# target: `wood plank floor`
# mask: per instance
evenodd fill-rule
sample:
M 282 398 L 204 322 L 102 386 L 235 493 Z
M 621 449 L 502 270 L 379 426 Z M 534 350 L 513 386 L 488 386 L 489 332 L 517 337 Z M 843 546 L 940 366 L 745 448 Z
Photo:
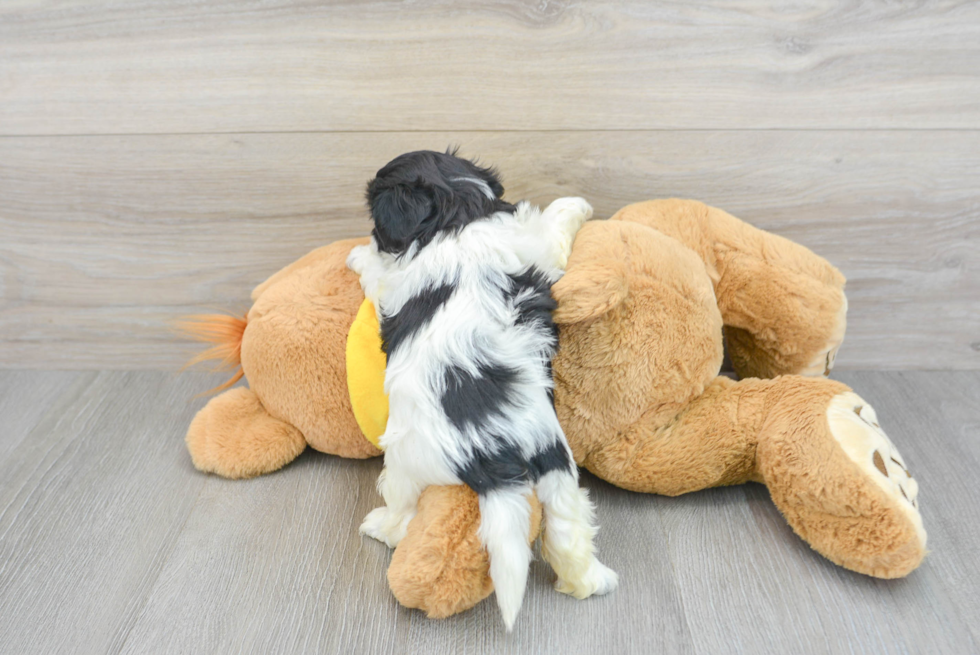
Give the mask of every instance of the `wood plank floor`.
M 274 653 L 345 652 L 428 653 L 541 652 L 674 653 L 963 653 L 980 651 L 980 583 L 975 572 L 980 568 L 980 491 L 974 481 L 980 466 L 980 372 L 848 372 L 836 374 L 875 406 L 884 426 L 916 473 L 931 552 L 922 567 L 905 580 L 881 581 L 845 571 L 816 555 L 791 532 L 759 484 L 666 498 L 625 492 L 587 475 L 603 526 L 598 539 L 603 558 L 623 576 L 620 590 L 608 597 L 577 602 L 550 589 L 551 573 L 540 560 L 534 562 L 525 604 L 513 635 L 504 633 L 492 599 L 460 616 L 438 622 L 396 605 L 383 576 L 390 556 L 385 546 L 357 535 L 359 520 L 380 501 L 373 488 L 381 461 L 348 461 L 308 451 L 282 472 L 241 483 L 200 474 L 192 468 L 182 442 L 183 431 L 203 401 L 192 396 L 214 384 L 214 377 L 200 374 L 1 371 L 0 384 L 0 651 L 14 653 Z

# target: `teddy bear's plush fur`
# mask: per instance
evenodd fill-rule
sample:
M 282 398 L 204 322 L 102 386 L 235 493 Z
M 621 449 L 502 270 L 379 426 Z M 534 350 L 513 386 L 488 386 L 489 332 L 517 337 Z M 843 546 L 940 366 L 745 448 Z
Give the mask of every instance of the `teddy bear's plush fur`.
M 676 495 L 714 486 L 760 481 L 797 534 L 823 555 L 848 569 L 883 578 L 902 577 L 916 568 L 924 556 L 926 538 L 918 508 L 916 484 L 902 458 L 881 429 L 872 408 L 845 385 L 826 379 L 844 335 L 847 304 L 842 274 L 803 246 L 757 229 L 720 210 L 688 200 L 660 200 L 628 206 L 606 221 L 587 222 L 576 238 L 565 276 L 553 286 L 561 342 L 554 363 L 556 409 L 578 464 L 615 485 L 640 492 Z M 197 323 L 198 333 L 219 343 L 211 353 L 240 363 L 250 386 L 230 389 L 212 399 L 196 416 L 187 433 L 187 445 L 197 468 L 235 479 L 259 475 L 282 467 L 307 447 L 344 457 L 365 458 L 381 454 L 362 434 L 354 418 L 346 382 L 345 341 L 363 297 L 355 275 L 343 264 L 352 247 L 368 239 L 340 241 L 316 250 L 272 276 L 252 292 L 253 305 L 245 319 L 207 317 Z M 487 559 L 476 536 L 479 514 L 475 494 L 463 486 L 427 489 L 406 535 L 394 553 L 387 576 L 400 603 L 440 618 L 464 610 L 491 594 Z M 723 336 L 740 382 L 719 375 L 723 354 Z M 534 513 L 536 535 L 540 509 Z

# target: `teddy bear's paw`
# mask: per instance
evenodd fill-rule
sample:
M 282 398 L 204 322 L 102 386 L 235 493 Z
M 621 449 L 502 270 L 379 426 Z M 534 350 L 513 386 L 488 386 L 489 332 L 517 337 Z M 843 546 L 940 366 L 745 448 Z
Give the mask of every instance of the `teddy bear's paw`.
M 555 584 L 555 589 L 562 593 L 568 594 L 578 599 L 584 599 L 594 595 L 603 595 L 611 592 L 617 588 L 619 579 L 617 573 L 594 558 L 585 574 L 576 580 L 558 578 Z
M 837 314 L 835 324 L 830 336 L 825 345 L 811 360 L 809 364 L 799 373 L 802 375 L 811 377 L 828 376 L 833 368 L 838 351 L 844 339 L 846 328 L 846 316 L 848 305 L 846 295 L 844 295 L 842 304 Z
M 414 515 L 407 515 L 402 517 L 396 516 L 388 507 L 384 506 L 373 510 L 366 516 L 359 529 L 360 534 L 365 535 L 387 544 L 391 548 L 395 548 L 406 535 L 408 524 Z
M 927 539 L 918 505 L 918 485 L 897 449 L 879 425 L 874 409 L 854 392 L 845 392 L 834 397 L 828 409 L 828 417 L 831 432 L 847 456 L 854 461 L 865 475 L 892 498 L 897 506 L 913 525 L 923 548 Z

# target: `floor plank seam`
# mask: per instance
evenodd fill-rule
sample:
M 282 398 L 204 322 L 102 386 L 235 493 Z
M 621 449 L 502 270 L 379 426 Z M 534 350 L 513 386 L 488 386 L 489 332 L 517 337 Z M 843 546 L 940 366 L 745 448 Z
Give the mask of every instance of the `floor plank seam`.
M 186 513 L 179 529 L 175 531 L 174 535 L 167 547 L 167 554 L 160 559 L 158 565 L 154 567 L 156 570 L 152 582 L 149 586 L 137 610 L 134 614 L 117 650 L 113 651 L 114 655 L 118 655 L 123 652 L 133 631 L 143 615 L 163 572 L 171 558 L 182 535 L 207 485 L 207 480 L 200 487 L 194 501 Z M 112 648 L 112 641 L 108 646 Z
M 676 564 L 670 546 L 671 541 L 670 535 L 664 522 L 663 513 L 658 505 L 656 513 L 657 515 L 658 523 L 666 545 L 666 554 L 670 567 L 673 588 L 681 606 L 681 614 L 684 620 L 684 625 L 688 644 L 690 645 L 693 652 L 698 653 L 697 645 L 694 640 L 694 633 L 691 627 L 686 601 L 679 581 L 679 577 Z
M 617 133 L 692 133 L 713 132 L 744 133 L 800 132 L 821 133 L 850 133 L 854 132 L 871 133 L 931 133 L 935 132 L 980 133 L 980 127 L 853 127 L 787 127 L 750 128 L 742 127 L 709 127 L 693 128 L 689 127 L 631 128 L 510 128 L 490 129 L 472 128 L 439 129 L 379 129 L 375 130 L 363 129 L 355 130 L 333 129 L 291 130 L 184 131 L 158 132 L 121 132 L 0 134 L 0 139 L 69 138 L 168 137 L 258 135 L 316 135 L 339 134 L 351 135 L 392 134 L 451 134 L 455 133 L 496 134 Z

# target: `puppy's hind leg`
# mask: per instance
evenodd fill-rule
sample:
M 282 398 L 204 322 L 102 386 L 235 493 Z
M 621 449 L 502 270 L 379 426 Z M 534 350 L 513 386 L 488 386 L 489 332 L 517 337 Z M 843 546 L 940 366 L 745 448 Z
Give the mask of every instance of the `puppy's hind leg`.
M 406 533 L 408 524 L 417 512 L 417 505 L 421 490 L 420 486 L 397 468 L 385 467 L 379 478 L 378 487 L 387 505 L 373 510 L 365 517 L 358 532 L 385 543 L 392 548 L 396 547 Z
M 594 510 L 585 490 L 579 487 L 576 474 L 566 469 L 550 471 L 540 479 L 536 488 L 539 499 L 543 505 L 545 524 L 542 553 L 557 574 L 556 590 L 582 600 L 594 594 L 602 595 L 615 589 L 618 584 L 618 575 L 596 559 L 593 540 L 597 531 L 594 521 Z

